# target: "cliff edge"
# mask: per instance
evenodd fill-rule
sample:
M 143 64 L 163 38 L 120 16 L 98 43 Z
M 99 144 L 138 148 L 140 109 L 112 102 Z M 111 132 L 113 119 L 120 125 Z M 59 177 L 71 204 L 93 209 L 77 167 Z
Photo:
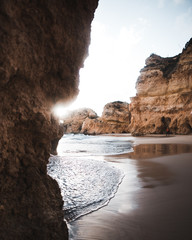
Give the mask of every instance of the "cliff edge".
M 167 129 L 170 133 L 179 134 L 192 134 L 192 38 L 186 45 L 181 54 L 171 58 L 163 58 L 157 55 L 153 54 L 146 60 L 146 66 L 139 72 L 141 73 L 136 84 L 137 95 L 131 99 L 130 109 L 131 115 L 130 131 L 134 134 L 157 133 L 165 133 Z

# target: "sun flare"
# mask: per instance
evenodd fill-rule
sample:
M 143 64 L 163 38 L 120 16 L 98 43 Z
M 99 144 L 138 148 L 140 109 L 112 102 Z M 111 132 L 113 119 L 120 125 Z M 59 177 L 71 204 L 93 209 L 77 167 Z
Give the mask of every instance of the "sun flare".
M 53 107 L 52 111 L 55 116 L 61 119 L 62 118 L 66 116 L 69 110 L 69 107 L 63 104 L 57 104 Z

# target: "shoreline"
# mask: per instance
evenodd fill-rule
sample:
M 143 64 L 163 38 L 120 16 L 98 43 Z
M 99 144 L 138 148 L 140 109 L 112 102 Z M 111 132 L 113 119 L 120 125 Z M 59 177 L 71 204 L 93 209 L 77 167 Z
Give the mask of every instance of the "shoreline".
M 148 136 L 136 137 L 130 136 L 130 140 L 133 142 L 133 146 L 137 148 L 137 156 L 133 153 L 111 156 L 105 156 L 104 159 L 110 162 L 115 166 L 125 171 L 125 176 L 114 198 L 110 201 L 108 205 L 96 211 L 84 216 L 69 224 L 71 240 L 86 240 L 90 239 L 107 240 L 124 240 L 128 239 L 137 240 L 179 240 L 183 239 L 188 240 L 192 239 L 192 231 L 191 227 L 192 217 L 192 207 L 191 209 L 192 195 L 191 185 L 192 179 L 192 135 L 178 135 L 173 137 L 167 136 Z M 172 146 L 171 148 L 166 148 L 168 156 L 156 146 Z M 151 148 L 147 147 L 153 147 L 152 150 L 158 152 L 151 155 Z M 168 151 L 173 151 L 172 155 L 168 154 Z M 175 149 L 180 152 L 174 153 Z M 186 148 L 186 144 L 191 147 Z
M 108 134 L 96 135 L 99 136 L 104 136 L 121 137 L 129 137 L 130 139 L 130 141 L 132 141 L 136 144 L 141 144 L 144 142 L 145 144 L 156 143 L 169 143 L 188 144 L 192 144 L 192 134 L 184 135 L 176 135 L 170 134 L 167 136 L 164 134 L 148 134 L 141 136 L 134 136 L 130 134 L 132 133 L 126 133 L 124 134 Z M 164 142 L 162 141 L 165 140 Z

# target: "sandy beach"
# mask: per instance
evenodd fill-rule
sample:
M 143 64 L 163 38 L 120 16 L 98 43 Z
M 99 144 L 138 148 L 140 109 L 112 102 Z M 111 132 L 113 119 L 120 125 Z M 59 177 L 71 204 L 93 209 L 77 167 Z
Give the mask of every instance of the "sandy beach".
M 120 155 L 103 157 L 105 160 L 110 162 L 115 166 L 123 170 L 125 174 L 125 176 L 114 198 L 110 201 L 108 205 L 98 210 L 80 218 L 69 224 L 70 232 L 70 239 L 77 240 L 172 240 L 192 240 L 192 189 L 191 185 L 192 181 L 192 136 L 158 136 L 136 137 L 129 136 L 134 145 L 134 152 Z

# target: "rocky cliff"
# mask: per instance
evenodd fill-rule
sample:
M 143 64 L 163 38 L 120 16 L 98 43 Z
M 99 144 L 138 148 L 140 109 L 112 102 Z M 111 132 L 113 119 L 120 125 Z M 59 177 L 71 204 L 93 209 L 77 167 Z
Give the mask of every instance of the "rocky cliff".
M 64 132 L 67 133 L 80 133 L 93 135 L 96 134 L 119 133 L 125 133 L 129 132 L 130 117 L 129 108 L 129 104 L 125 102 L 116 101 L 116 102 L 109 103 L 104 106 L 103 112 L 101 117 L 98 117 L 96 113 L 93 110 L 89 109 L 78 110 L 74 111 L 71 115 L 67 116 L 64 120 Z
M 89 119 L 87 118 L 83 123 L 81 132 L 85 134 L 99 134 L 120 133 L 125 133 L 129 131 L 130 116 L 129 109 L 129 104 L 125 102 L 115 101 L 117 102 L 112 102 L 105 105 L 103 111 L 102 116 L 99 118 L 93 119 Z
M 131 104 L 120 102 L 115 102 L 106 104 L 101 117 L 95 117 L 94 119 L 86 118 L 80 123 L 78 132 L 89 134 L 120 133 L 125 133 L 130 132 L 135 135 L 165 133 L 168 128 L 169 133 L 178 134 L 188 134 L 192 133 L 192 38 L 186 45 L 181 54 L 168 58 L 163 58 L 157 55 L 153 54 L 146 60 L 146 66 L 139 72 L 141 73 L 136 84 L 137 95 L 131 99 Z M 72 127 L 75 125 L 68 122 L 68 126 Z M 70 128 L 65 132 L 71 132 Z
M 58 185 L 55 181 L 48 176 L 46 167 L 51 149 L 62 135 L 62 129 L 52 115 L 51 110 L 54 104 L 59 100 L 66 101 L 78 94 L 78 73 L 86 56 L 90 38 L 90 26 L 98 0 L 54 0 L 35 0 L 31 1 L 25 0 L 0 0 L 0 6 L 0 123 L 0 239 L 12 240 L 33 239 L 67 239 L 67 229 L 63 219 L 64 215 L 62 209 L 63 203 Z
M 63 119 L 64 123 L 63 122 L 64 133 L 75 133 L 73 134 L 81 133 L 83 124 L 86 119 L 93 119 L 98 118 L 97 114 L 91 109 L 87 108 L 83 108 L 81 109 L 75 110 L 70 113 Z
M 132 98 L 130 106 L 131 118 L 130 131 L 135 134 L 156 133 L 164 133 L 168 127 L 170 133 L 179 134 L 188 134 L 192 133 L 192 38 L 186 45 L 181 54 L 171 58 L 163 58 L 157 55 L 153 54 L 146 60 L 146 65 L 142 70 L 136 84 L 137 96 Z

